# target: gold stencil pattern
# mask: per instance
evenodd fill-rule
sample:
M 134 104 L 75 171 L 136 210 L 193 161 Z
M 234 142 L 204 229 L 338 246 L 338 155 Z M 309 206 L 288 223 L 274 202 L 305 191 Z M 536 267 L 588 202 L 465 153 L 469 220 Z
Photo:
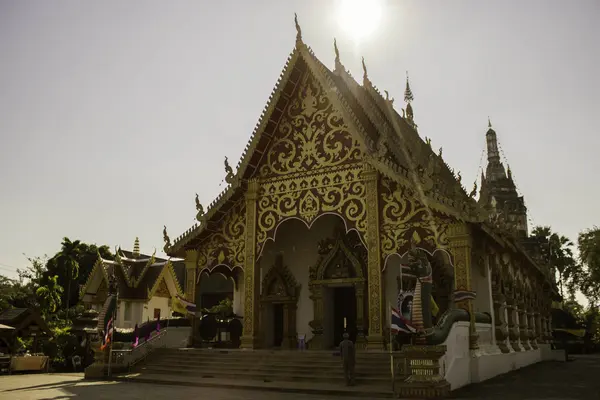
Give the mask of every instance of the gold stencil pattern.
M 299 172 L 309 172 L 334 166 L 359 162 L 361 158 L 361 151 L 358 143 L 349 132 L 347 126 L 343 121 L 341 114 L 333 109 L 333 105 L 325 92 L 308 71 L 302 78 L 296 98 L 291 101 L 279 123 L 272 143 L 267 153 L 265 163 L 259 169 L 259 176 L 262 178 L 286 175 Z
M 310 175 L 304 175 L 291 179 L 263 183 L 259 193 L 256 249 L 259 254 L 267 239 L 274 239 L 276 228 L 280 222 L 294 216 L 310 225 L 316 218 L 324 213 L 335 213 L 345 219 L 348 229 L 355 228 L 366 239 L 366 227 L 365 186 L 361 172 L 363 167 L 357 166 L 349 168 L 338 168 L 326 173 Z
M 245 234 L 245 225 L 246 213 L 244 200 L 240 200 L 226 215 L 220 223 L 218 232 L 213 233 L 199 246 L 198 265 L 199 269 L 210 268 L 220 264 L 228 265 L 230 268 L 237 267 L 243 268 L 244 264 Z
M 397 253 L 402 254 L 409 249 L 412 243 L 431 252 L 437 249 L 447 247 L 448 243 L 446 235 L 450 218 L 437 215 L 416 199 L 413 191 L 403 187 L 387 178 L 382 178 L 380 191 L 381 213 L 381 222 L 380 229 L 382 258 L 384 259 L 391 254 Z

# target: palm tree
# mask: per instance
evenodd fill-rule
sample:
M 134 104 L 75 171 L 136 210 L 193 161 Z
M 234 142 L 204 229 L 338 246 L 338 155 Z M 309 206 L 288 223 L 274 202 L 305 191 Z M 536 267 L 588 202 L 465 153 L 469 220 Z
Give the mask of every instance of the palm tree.
M 63 292 L 63 288 L 58 284 L 58 276 L 54 275 L 53 277 L 49 277 L 45 286 L 39 287 L 36 291 L 36 295 L 41 299 L 43 304 L 47 305 L 47 309 L 50 313 L 54 313 L 57 309 L 61 302 L 61 296 Z
M 69 238 L 65 237 L 61 244 L 61 251 L 56 255 L 57 261 L 66 271 L 68 275 L 67 294 L 65 305 L 66 312 L 70 306 L 70 297 L 72 282 L 72 280 L 77 278 L 79 273 L 79 268 L 78 257 L 80 253 L 80 240 L 71 241 Z
M 547 243 L 547 247 L 544 252 L 544 257 L 550 266 L 554 271 L 558 271 L 561 297 L 564 295 L 563 288 L 570 276 L 575 273 L 578 265 L 575 259 L 572 248 L 574 245 L 572 241 L 566 237 L 552 232 L 550 227 L 543 227 L 537 226 L 532 231 L 532 236 L 537 237 L 542 243 Z

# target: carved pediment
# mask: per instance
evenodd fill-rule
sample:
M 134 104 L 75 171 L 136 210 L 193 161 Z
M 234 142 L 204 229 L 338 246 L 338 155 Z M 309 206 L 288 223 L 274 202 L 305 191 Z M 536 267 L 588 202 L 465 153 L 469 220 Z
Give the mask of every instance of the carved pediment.
M 283 259 L 282 255 L 277 255 L 274 265 L 268 271 L 263 280 L 263 291 L 262 296 L 264 300 L 276 298 L 285 299 L 295 299 L 298 297 L 300 290 L 300 286 L 297 282 L 294 276 L 287 266 L 283 264 Z
M 354 249 L 347 239 L 348 235 L 338 232 L 335 238 L 323 240 L 319 244 L 319 252 L 320 256 L 318 262 L 309 269 L 309 280 L 314 281 L 356 278 L 364 278 L 364 273 L 361 261 L 361 254 Z

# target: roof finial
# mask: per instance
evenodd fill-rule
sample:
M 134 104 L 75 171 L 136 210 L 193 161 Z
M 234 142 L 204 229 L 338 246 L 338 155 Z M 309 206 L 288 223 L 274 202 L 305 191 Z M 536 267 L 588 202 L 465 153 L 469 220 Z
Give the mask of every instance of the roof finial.
M 414 99 L 413 93 L 412 92 L 410 88 L 408 72 L 407 70 L 406 75 L 406 87 L 404 97 L 406 103 L 409 103 L 413 101 Z
M 294 16 L 296 31 L 297 31 L 296 40 L 298 42 L 302 42 L 302 35 L 301 28 L 298 22 L 297 14 L 295 13 L 294 12 Z
M 492 128 L 490 117 L 488 115 L 488 128 Z
M 133 251 L 132 254 L 135 258 L 139 257 L 140 253 L 140 248 L 139 239 L 140 238 L 136 237 L 134 243 Z
M 365 62 L 364 57 L 362 57 L 363 76 L 364 81 L 365 80 L 368 80 L 368 77 L 367 70 Z
M 338 49 L 336 41 L 336 38 L 334 38 L 334 44 L 335 60 L 336 64 L 340 62 L 339 50 Z

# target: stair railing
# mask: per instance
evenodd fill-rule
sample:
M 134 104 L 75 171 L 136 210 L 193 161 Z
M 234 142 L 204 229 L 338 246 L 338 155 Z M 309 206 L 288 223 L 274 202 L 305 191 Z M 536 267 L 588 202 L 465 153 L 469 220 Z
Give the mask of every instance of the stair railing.
M 113 360 L 114 367 L 119 367 L 126 368 L 130 372 L 132 368 L 140 362 L 145 361 L 148 355 L 157 348 L 162 348 L 166 347 L 166 340 L 167 330 L 162 330 L 148 340 L 144 342 L 132 349 L 121 349 L 112 351 L 113 355 L 112 359 Z

